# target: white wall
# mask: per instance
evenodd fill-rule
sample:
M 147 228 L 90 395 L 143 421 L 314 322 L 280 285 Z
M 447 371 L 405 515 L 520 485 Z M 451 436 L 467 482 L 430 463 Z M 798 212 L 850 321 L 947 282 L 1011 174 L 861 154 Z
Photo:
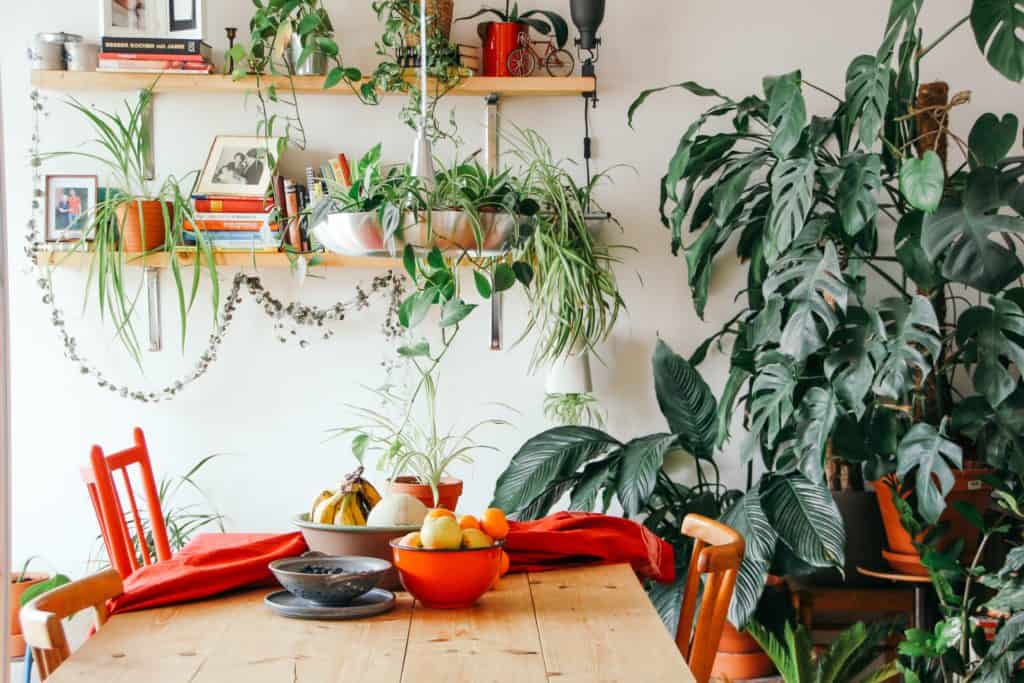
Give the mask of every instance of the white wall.
M 275 341 L 271 320 L 246 300 L 218 360 L 205 378 L 172 403 L 146 407 L 102 392 L 65 359 L 20 247 L 30 208 L 31 188 L 26 154 L 30 138 L 29 76 L 23 50 L 34 32 L 62 30 L 97 38 L 96 1 L 39 0 L 7 8 L 0 34 L 7 127 L 8 207 L 14 297 L 12 315 L 15 558 L 41 553 L 66 572 L 81 573 L 97 528 L 77 471 L 94 441 L 112 449 L 128 444 L 133 424 L 145 428 L 160 473 L 182 473 L 204 453 L 231 452 L 207 471 L 201 481 L 234 530 L 285 530 L 289 516 L 304 509 L 312 494 L 353 467 L 343 442 L 324 443 L 325 429 L 346 423 L 344 403 L 362 400 L 360 385 L 380 382 L 380 306 L 336 326 L 335 339 L 302 349 Z M 803 67 L 806 79 L 841 92 L 845 67 L 854 55 L 876 49 L 888 2 L 693 0 L 610 1 L 603 33 L 606 43 L 599 66 L 601 103 L 592 116 L 600 165 L 630 164 L 600 198 L 625 224 L 624 241 L 636 247 L 617 271 L 629 310 L 603 351 L 607 366 L 595 365 L 596 390 L 609 414 L 609 430 L 623 439 L 663 428 L 653 393 L 648 360 L 657 334 L 686 354 L 733 312 L 733 299 L 744 280 L 740 271 L 716 279 L 705 324 L 692 313 L 682 261 L 670 257 L 667 233 L 657 220 L 658 180 L 681 132 L 708 102 L 676 93 L 653 100 L 639 115 L 635 132 L 625 125 L 625 109 L 642 88 L 691 78 L 737 97 L 760 89 L 761 76 Z M 465 422 L 490 415 L 480 404 L 492 400 L 513 404 L 520 412 L 516 429 L 493 434 L 500 455 L 483 455 L 475 466 L 455 471 L 468 482 L 463 505 L 471 511 L 487 504 L 497 475 L 522 441 L 546 427 L 542 413 L 543 377 L 527 375 L 528 345 L 495 354 L 486 349 L 489 317 L 483 309 L 471 317 L 445 366 L 445 416 Z M 141 376 L 90 310 L 80 318 L 84 272 L 61 271 L 54 285 L 82 347 L 108 377 L 157 388 L 190 368 L 209 330 L 203 305 L 198 305 L 184 355 L 174 345 L 174 313 L 165 289 L 165 352 L 146 355 L 146 376 Z M 156 103 L 156 155 L 159 171 L 180 173 L 200 166 L 214 134 L 251 134 L 256 123 L 253 108 L 234 95 L 162 95 Z M 371 110 L 350 98 L 308 97 L 301 101 L 312 148 L 290 158 L 292 171 L 341 150 L 356 157 L 380 139 L 390 161 L 404 159 L 412 136 L 396 121 L 397 99 Z M 961 134 L 981 111 L 1020 111 L 1020 89 L 990 72 L 965 30 L 929 58 L 925 78 L 946 78 L 954 90 L 973 90 L 975 102 L 953 113 Z M 559 154 L 579 156 L 582 120 L 580 99 L 507 101 L 503 116 L 542 132 Z M 367 1 L 329 0 L 328 5 L 348 60 L 367 67 L 373 64 L 371 38 L 377 31 Z M 324 304 L 349 295 L 355 282 L 367 281 L 372 272 L 333 270 L 297 289 L 284 272 L 264 272 L 264 282 L 280 296 Z M 64 149 L 81 142 L 88 131 L 52 93 L 43 127 L 43 149 Z M 222 49 L 224 25 L 247 26 L 248 0 L 208 0 L 211 42 Z M 928 2 L 924 27 L 933 36 L 967 11 L 968 2 Z M 454 98 L 464 135 L 471 146 L 481 139 L 482 102 Z M 524 306 L 518 296 L 509 302 L 505 336 L 514 339 Z M 713 389 L 720 390 L 727 359 L 718 355 L 706 366 Z M 108 108 L 119 102 L 112 94 L 87 94 L 87 99 Z M 734 456 L 722 456 L 725 471 L 739 484 Z M 830 104 L 822 97 L 808 92 L 811 109 L 825 111 Z M 82 166 L 52 162 L 49 172 L 86 171 Z M 459 0 L 455 13 L 469 13 L 478 2 Z M 568 16 L 568 0 L 551 4 Z M 224 268 L 223 285 L 233 274 Z

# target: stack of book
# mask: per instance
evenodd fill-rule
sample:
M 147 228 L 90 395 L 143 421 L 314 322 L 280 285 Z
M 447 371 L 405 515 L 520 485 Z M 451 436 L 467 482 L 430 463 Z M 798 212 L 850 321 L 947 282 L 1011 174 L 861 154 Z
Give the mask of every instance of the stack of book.
M 157 38 L 125 38 L 104 36 L 101 42 L 101 51 L 99 55 L 98 71 L 107 72 L 168 73 L 209 74 L 213 72 L 211 45 L 197 39 Z
M 471 75 L 479 75 L 482 71 L 482 50 L 480 46 L 459 43 L 457 46 L 459 51 L 459 63 L 461 67 L 471 72 Z
M 195 244 L 195 238 L 192 231 L 201 230 L 207 243 L 220 250 L 227 250 L 269 252 L 277 250 L 281 239 L 278 224 L 272 221 L 274 205 L 270 200 L 260 198 L 193 195 L 194 223 L 185 223 L 185 244 Z

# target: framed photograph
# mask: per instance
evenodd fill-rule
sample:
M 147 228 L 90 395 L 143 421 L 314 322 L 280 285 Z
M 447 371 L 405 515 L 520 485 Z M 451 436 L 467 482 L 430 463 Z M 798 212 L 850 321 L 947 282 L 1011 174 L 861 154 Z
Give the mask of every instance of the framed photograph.
M 274 169 L 268 166 L 267 149 L 275 149 L 276 139 L 254 136 L 216 136 L 202 172 L 197 182 L 195 193 L 201 195 L 221 195 L 258 198 L 266 195 L 269 189 Z
M 164 35 L 166 28 L 162 12 L 162 4 L 168 0 L 100 0 L 101 35 L 112 37 L 158 37 Z
M 98 181 L 96 175 L 47 175 L 45 179 L 46 201 L 45 242 L 64 242 L 81 240 L 84 229 L 89 225 L 89 216 L 95 212 L 98 193 Z
M 168 29 L 168 36 L 174 38 L 205 39 L 205 0 L 163 0 L 167 5 Z

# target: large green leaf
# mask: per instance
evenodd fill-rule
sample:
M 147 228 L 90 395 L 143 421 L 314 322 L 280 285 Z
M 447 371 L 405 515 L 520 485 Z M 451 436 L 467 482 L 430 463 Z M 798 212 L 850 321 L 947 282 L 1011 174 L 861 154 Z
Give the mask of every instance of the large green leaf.
M 691 364 L 675 353 L 663 340 L 659 339 L 652 358 L 653 372 L 658 403 L 672 433 L 679 437 L 679 444 L 695 456 L 701 458 L 712 457 L 717 437 L 716 414 L 717 406 L 714 396 L 700 374 Z
M 838 509 L 829 491 L 823 485 L 812 482 L 801 474 L 794 473 L 786 476 L 771 477 L 762 494 L 762 506 L 772 526 L 779 537 L 800 560 L 812 566 L 842 568 L 844 563 L 845 531 Z
M 780 641 L 773 632 L 756 621 L 749 621 L 746 626 L 746 631 L 767 655 L 778 671 L 781 680 L 785 683 L 815 683 L 807 670 L 814 658 L 813 646 L 805 633 L 801 640 L 797 641 L 789 622 L 785 622 L 785 632 L 786 644 Z M 801 649 L 800 645 L 805 643 L 806 647 Z
M 901 193 L 910 205 L 927 213 L 933 212 L 939 207 L 943 194 L 945 179 L 945 173 L 940 157 L 932 150 L 927 150 L 920 159 L 912 157 L 905 159 L 900 168 L 899 180 Z
M 1024 612 L 1020 612 L 1010 617 L 998 630 L 991 646 L 972 676 L 971 681 L 979 683 L 1004 683 L 1015 680 L 1021 659 L 1024 655 Z
M 798 143 L 807 120 L 806 104 L 802 92 L 802 77 L 800 71 L 795 71 L 780 76 L 764 78 L 763 85 L 765 94 L 769 107 L 768 120 L 776 128 L 771 143 L 771 149 L 779 159 L 785 159 Z
M 986 399 L 980 396 L 970 396 L 956 403 L 952 411 L 951 428 L 954 433 L 966 436 L 976 443 L 978 452 L 984 456 L 986 462 L 1002 471 L 1010 471 L 1024 476 L 1024 390 L 1019 388 L 996 408 L 992 407 Z
M 733 597 L 729 610 L 729 621 L 738 628 L 743 628 L 753 615 L 765 586 L 769 564 L 774 553 L 778 537 L 762 508 L 757 487 L 749 491 L 724 513 L 720 521 L 738 532 L 744 538 L 746 546 L 742 564 L 738 573 Z
M 807 156 L 778 161 L 771 174 L 771 193 L 772 205 L 767 226 L 767 237 L 764 254 L 768 263 L 772 264 L 787 251 L 790 245 L 803 230 L 808 216 L 813 206 L 814 192 L 814 178 L 816 167 L 814 160 Z
M 666 455 L 678 447 L 678 437 L 673 434 L 654 434 L 632 440 L 623 447 L 616 485 L 617 494 L 626 516 L 631 517 L 641 513 L 655 485 L 658 473 L 661 469 Z
M 917 423 L 907 433 L 900 442 L 897 454 L 898 461 L 897 476 L 902 480 L 909 476 L 911 472 L 915 472 L 914 486 L 917 500 L 917 511 L 927 524 L 936 524 L 945 507 L 945 498 L 953 487 L 954 477 L 951 466 L 962 467 L 962 452 L 960 447 L 940 434 L 933 425 L 925 423 Z
M 859 135 L 861 143 L 868 148 L 872 148 L 878 139 L 883 125 L 888 104 L 890 83 L 893 74 L 892 70 L 886 62 L 872 55 L 860 55 L 851 62 L 846 75 L 846 99 L 848 107 L 846 111 L 846 124 L 848 129 L 852 130 L 856 122 L 860 122 Z
M 882 43 L 878 52 L 878 58 L 884 60 L 890 55 L 902 35 L 913 35 L 917 17 L 924 0 L 892 0 Z
M 734 416 L 735 403 L 743 386 L 749 381 L 751 374 L 745 369 L 734 364 L 730 369 L 729 375 L 718 406 L 716 422 L 717 426 L 717 436 L 715 445 L 718 449 L 729 440 L 730 427 Z
M 846 320 L 833 334 L 829 342 L 832 350 L 824 362 L 824 370 L 840 403 L 855 414 L 859 420 L 867 408 L 864 400 L 871 388 L 874 380 L 876 369 L 884 357 L 884 348 L 877 336 L 873 333 L 865 311 L 858 307 L 851 307 Z
M 905 273 L 917 286 L 921 292 L 932 292 L 944 285 L 946 281 L 940 274 L 938 266 L 927 255 L 921 245 L 921 235 L 923 226 L 924 214 L 920 211 L 913 211 L 904 215 L 899 222 L 895 235 L 896 245 L 896 256 L 902 266 Z
M 846 309 L 848 290 L 844 281 L 835 246 L 829 240 L 821 250 L 813 234 L 801 236 L 799 243 L 792 248 L 789 255 L 775 264 L 763 287 L 765 296 L 769 297 L 787 288 L 785 296 L 789 304 L 789 313 L 781 335 L 779 351 L 801 362 L 824 345 L 826 337 L 832 333 L 838 324 L 837 310 L 842 311 Z M 822 334 L 818 324 L 824 327 L 826 334 Z
M 875 320 L 876 331 L 884 341 L 885 355 L 875 379 L 874 390 L 876 394 L 899 401 L 914 385 L 916 371 L 922 380 L 927 377 L 931 370 L 930 358 L 935 360 L 941 347 L 938 322 L 929 299 L 917 294 L 908 302 L 901 298 L 888 298 L 879 302 Z
M 750 406 L 750 439 L 753 444 L 764 443 L 773 444 L 781 430 L 788 424 L 794 413 L 793 393 L 797 385 L 798 379 L 789 361 L 778 354 L 769 354 L 767 363 L 759 367 L 752 384 Z M 749 459 L 752 448 L 745 448 L 742 456 L 745 461 Z
M 1024 79 L 1024 40 L 1021 36 L 1024 31 L 1024 0 L 973 0 L 970 16 L 970 22 L 979 48 L 985 55 L 991 65 L 1008 79 L 1018 82 Z
M 552 486 L 575 475 L 576 471 L 589 461 L 607 452 L 610 448 L 622 446 L 617 440 L 601 431 L 587 427 L 567 426 L 546 431 L 528 440 L 513 457 L 505 471 L 499 476 L 491 506 L 500 508 L 510 514 L 517 514 Z
M 589 462 L 583 469 L 579 477 L 575 482 L 571 492 L 569 509 L 573 511 L 591 512 L 594 508 L 598 494 L 602 488 L 613 484 L 617 466 L 621 463 L 621 457 L 614 455 L 606 458 Z M 617 455 L 622 451 L 616 451 Z
M 1020 344 L 1024 334 L 1024 312 L 1011 300 L 993 296 L 990 301 L 991 307 L 977 305 L 964 312 L 958 320 L 956 333 L 958 344 L 976 361 L 973 379 L 974 389 L 986 398 L 991 406 L 998 407 L 1017 387 L 1017 376 L 1024 367 L 1024 347 Z M 1004 359 L 1018 370 L 1014 373 L 1012 368 L 1004 365 Z
M 925 217 L 922 234 L 922 247 L 930 260 L 942 259 L 942 275 L 947 279 L 965 284 L 985 292 L 994 293 L 1006 287 L 1024 272 L 1020 260 L 1012 249 L 998 241 L 1002 233 L 1024 233 L 1024 218 L 993 213 L 1004 203 L 999 172 L 990 168 L 980 168 L 970 173 L 962 203 L 947 205 Z
M 812 387 L 804 396 L 798 409 L 797 434 L 797 465 L 802 473 L 811 481 L 820 481 L 823 476 L 823 468 L 827 446 L 838 415 L 837 404 L 833 392 L 821 387 Z
M 846 234 L 853 236 L 859 234 L 864 228 L 874 221 L 878 211 L 877 193 L 882 186 L 881 173 L 882 165 L 880 156 L 876 154 L 858 154 L 845 157 L 841 160 L 842 176 L 838 187 L 837 206 Z
M 1016 142 L 1019 122 L 1018 118 L 1012 114 L 1007 114 L 1001 119 L 992 113 L 986 113 L 977 119 L 969 135 L 968 144 L 970 153 L 968 159 L 972 168 L 983 166 L 993 167 L 1005 159 Z

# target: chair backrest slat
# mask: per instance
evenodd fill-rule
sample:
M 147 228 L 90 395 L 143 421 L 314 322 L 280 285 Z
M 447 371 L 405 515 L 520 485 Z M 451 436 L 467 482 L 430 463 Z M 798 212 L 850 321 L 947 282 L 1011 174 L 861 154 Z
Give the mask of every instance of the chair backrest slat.
M 94 608 L 96 627 L 101 627 L 108 619 L 107 601 L 121 594 L 124 590 L 121 577 L 116 570 L 108 570 L 80 580 L 69 583 L 36 597 L 22 608 L 19 616 L 26 645 L 32 649 L 33 658 L 37 663 L 41 680 L 46 680 L 70 655 L 70 648 L 61 621 L 87 608 Z
M 685 586 L 676 640 L 681 653 L 687 661 L 697 683 L 708 683 L 735 586 L 736 578 L 745 550 L 744 540 L 736 531 L 725 525 L 700 515 L 690 514 L 683 520 L 682 533 L 694 539 L 694 545 Z M 698 594 L 700 594 L 700 611 L 693 623 L 697 609 Z M 706 579 L 701 591 L 701 576 Z

